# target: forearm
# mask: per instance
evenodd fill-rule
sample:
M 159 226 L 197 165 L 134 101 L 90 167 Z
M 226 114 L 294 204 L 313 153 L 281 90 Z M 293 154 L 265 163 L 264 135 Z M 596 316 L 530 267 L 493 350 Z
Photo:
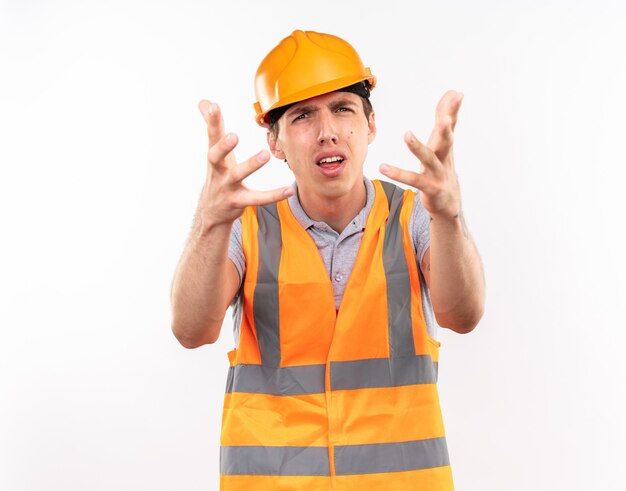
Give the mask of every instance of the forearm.
M 214 225 L 203 225 L 197 217 L 173 278 L 171 293 L 172 321 L 172 330 L 183 346 L 190 348 L 217 341 L 225 313 L 232 299 L 230 283 L 232 283 L 228 275 L 228 244 L 233 223 Z
M 435 218 L 430 223 L 430 290 L 433 307 L 439 324 L 459 332 L 470 332 L 482 317 L 484 307 L 485 283 L 482 263 L 477 249 L 470 235 L 461 212 L 457 218 Z

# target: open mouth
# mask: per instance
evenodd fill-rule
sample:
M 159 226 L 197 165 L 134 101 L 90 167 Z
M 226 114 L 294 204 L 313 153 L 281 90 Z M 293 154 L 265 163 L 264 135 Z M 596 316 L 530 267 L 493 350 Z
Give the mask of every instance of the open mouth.
M 327 155 L 319 159 L 316 164 L 321 174 L 328 178 L 332 178 L 337 177 L 342 173 L 346 164 L 346 160 L 345 156 L 340 154 L 331 155 Z
M 341 164 L 344 160 L 344 158 L 340 156 L 331 156 L 333 157 L 328 157 L 320 159 L 317 163 L 318 166 L 335 166 Z

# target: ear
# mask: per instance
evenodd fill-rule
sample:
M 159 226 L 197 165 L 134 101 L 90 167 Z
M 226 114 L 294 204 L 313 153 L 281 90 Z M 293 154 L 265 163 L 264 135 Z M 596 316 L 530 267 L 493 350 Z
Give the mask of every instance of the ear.
M 376 112 L 372 111 L 369 116 L 368 121 L 368 144 L 372 143 L 376 135 L 375 113 Z
M 282 149 L 277 137 L 270 131 L 268 131 L 266 136 L 267 136 L 268 145 L 272 154 L 278 159 L 285 160 L 285 155 Z

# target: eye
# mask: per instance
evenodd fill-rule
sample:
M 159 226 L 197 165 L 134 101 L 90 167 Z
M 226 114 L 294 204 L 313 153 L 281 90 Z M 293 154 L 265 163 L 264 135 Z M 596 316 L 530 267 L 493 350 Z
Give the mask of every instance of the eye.
M 352 109 L 350 107 L 342 106 L 338 108 L 337 107 L 337 112 L 352 112 Z
M 303 119 L 308 116 L 308 113 L 306 112 L 301 114 L 300 114 L 296 117 L 293 120 L 293 122 Z

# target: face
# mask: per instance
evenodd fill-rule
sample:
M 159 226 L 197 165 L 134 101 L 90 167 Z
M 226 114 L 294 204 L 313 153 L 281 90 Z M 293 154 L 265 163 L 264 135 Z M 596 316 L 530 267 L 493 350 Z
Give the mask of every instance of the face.
M 376 131 L 373 111 L 368 120 L 365 116 L 361 99 L 357 94 L 342 92 L 332 92 L 297 103 L 288 109 L 279 121 L 279 135 L 268 134 L 268 142 L 273 155 L 280 159 L 286 159 L 295 176 L 300 192 L 310 197 L 330 199 L 348 195 L 363 184 L 363 167 L 369 143 L 373 141 Z

